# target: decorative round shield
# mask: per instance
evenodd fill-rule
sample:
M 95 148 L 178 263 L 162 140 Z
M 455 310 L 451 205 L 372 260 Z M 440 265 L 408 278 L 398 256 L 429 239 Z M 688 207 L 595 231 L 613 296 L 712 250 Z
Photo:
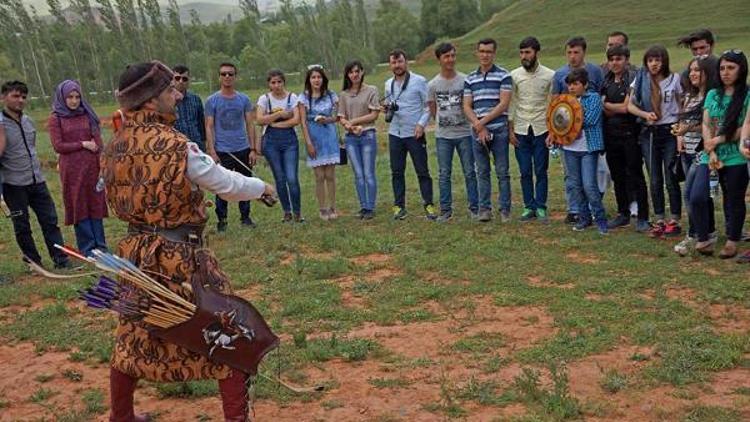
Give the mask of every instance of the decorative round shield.
M 562 145 L 570 145 L 579 135 L 583 125 L 583 113 L 581 105 L 574 95 L 564 94 L 554 97 L 547 109 L 547 123 L 548 129 L 554 141 Z

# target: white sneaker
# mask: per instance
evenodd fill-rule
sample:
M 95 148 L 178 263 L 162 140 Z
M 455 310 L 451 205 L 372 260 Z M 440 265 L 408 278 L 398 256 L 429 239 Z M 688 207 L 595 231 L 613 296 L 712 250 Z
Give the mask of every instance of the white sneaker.
M 695 238 L 688 236 L 680 242 L 674 246 L 674 250 L 678 255 L 683 256 L 687 256 L 694 246 L 696 242 Z
M 632 201 L 630 204 L 629 209 L 631 216 L 631 218 L 637 218 L 638 214 L 638 205 L 636 201 Z

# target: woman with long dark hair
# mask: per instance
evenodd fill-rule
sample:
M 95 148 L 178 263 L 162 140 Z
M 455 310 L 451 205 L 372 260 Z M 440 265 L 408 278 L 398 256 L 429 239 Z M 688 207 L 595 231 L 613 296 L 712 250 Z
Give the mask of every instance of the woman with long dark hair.
M 680 105 L 682 94 L 682 88 L 679 75 L 670 71 L 668 53 L 665 47 L 656 44 L 646 51 L 643 58 L 643 66 L 633 82 L 628 111 L 638 117 L 643 123 L 639 141 L 649 175 L 652 204 L 656 221 L 649 233 L 653 237 L 675 237 L 680 235 L 681 199 L 680 187 L 674 171 L 675 167 L 678 163 L 677 154 L 677 139 L 672 133 L 671 126 L 679 120 Z M 669 196 L 670 220 L 666 221 L 664 189 L 665 185 Z
M 308 152 L 307 165 L 313 169 L 315 177 L 316 191 L 320 218 L 326 221 L 336 219 L 337 215 L 335 203 L 336 188 L 335 181 L 335 168 L 340 160 L 340 149 L 335 124 L 337 120 L 338 96 L 328 88 L 329 80 L 323 68 L 316 65 L 309 68 L 305 77 L 305 91 L 299 95 L 299 111 L 302 130 Z
M 53 103 L 53 109 L 48 121 L 48 128 L 51 142 L 55 151 L 59 154 L 59 168 L 65 213 L 65 225 L 74 225 L 78 250 L 88 257 L 96 249 L 107 250 L 103 221 L 107 214 L 103 184 L 99 184 L 100 158 L 102 143 L 99 118 L 91 107 L 82 97 L 82 90 L 78 82 L 66 79 L 57 86 Z
M 708 184 L 710 169 L 717 169 L 721 188 L 727 240 L 719 255 L 723 260 L 737 256 L 737 242 L 742 238 L 742 229 L 746 213 L 744 198 L 749 181 L 747 159 L 740 150 L 739 142 L 741 125 L 744 121 L 750 99 L 747 86 L 748 64 L 746 56 L 740 50 L 730 50 L 723 53 L 719 60 L 720 87 L 709 91 L 704 102 L 704 111 L 702 123 L 704 151 L 701 155 L 696 177 L 700 183 L 691 194 L 691 204 L 698 240 L 695 249 L 704 254 L 712 254 L 716 239 L 708 236 L 711 207 Z
M 674 251 L 682 256 L 687 255 L 695 243 L 695 229 L 689 201 L 691 191 L 694 186 L 698 153 L 703 150 L 703 143 L 702 128 L 703 106 L 707 89 L 709 71 L 709 61 L 699 58 L 693 58 L 688 65 L 688 71 L 683 77 L 682 83 L 685 90 L 679 122 L 673 126 L 673 132 L 677 137 L 678 151 L 680 155 L 685 176 L 685 186 L 684 197 L 689 223 L 687 236 L 674 247 Z M 710 212 L 709 230 L 712 236 L 715 230 L 714 213 Z
M 376 130 L 374 124 L 378 116 L 380 108 L 377 88 L 364 83 L 365 70 L 361 62 L 357 60 L 345 64 L 343 89 L 339 96 L 339 122 L 346 132 L 345 137 L 345 143 L 348 157 L 355 175 L 355 185 L 360 203 L 360 210 L 357 215 L 360 219 L 370 219 L 374 217 L 377 189 L 375 170 L 377 147 Z
M 267 81 L 270 91 L 259 97 L 257 104 L 257 124 L 265 126 L 261 144 L 261 152 L 267 160 L 271 168 L 284 214 L 282 222 L 304 222 L 301 212 L 301 196 L 298 172 L 299 144 L 294 127 L 299 124 L 299 112 L 297 96 L 285 90 L 285 74 L 280 70 L 275 69 L 268 72 Z

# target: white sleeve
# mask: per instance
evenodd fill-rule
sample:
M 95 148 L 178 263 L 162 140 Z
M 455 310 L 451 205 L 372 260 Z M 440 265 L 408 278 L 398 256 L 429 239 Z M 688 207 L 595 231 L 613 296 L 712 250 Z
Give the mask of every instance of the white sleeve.
M 223 199 L 229 201 L 243 201 L 260 198 L 265 190 L 265 183 L 259 178 L 245 176 L 217 165 L 210 156 L 202 152 L 195 143 L 188 142 L 187 178 L 193 183 L 201 188 L 218 195 Z

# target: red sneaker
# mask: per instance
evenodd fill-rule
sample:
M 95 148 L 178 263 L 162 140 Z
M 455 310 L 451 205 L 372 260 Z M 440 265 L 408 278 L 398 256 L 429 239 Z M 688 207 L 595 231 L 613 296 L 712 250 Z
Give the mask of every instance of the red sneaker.
M 664 222 L 665 221 L 660 220 L 653 224 L 652 224 L 651 228 L 648 232 L 649 237 L 656 238 L 661 238 L 664 234 L 664 233 L 666 226 Z
M 681 235 L 681 227 L 676 220 L 671 220 L 664 226 L 663 235 L 665 238 L 669 238 L 678 237 Z

